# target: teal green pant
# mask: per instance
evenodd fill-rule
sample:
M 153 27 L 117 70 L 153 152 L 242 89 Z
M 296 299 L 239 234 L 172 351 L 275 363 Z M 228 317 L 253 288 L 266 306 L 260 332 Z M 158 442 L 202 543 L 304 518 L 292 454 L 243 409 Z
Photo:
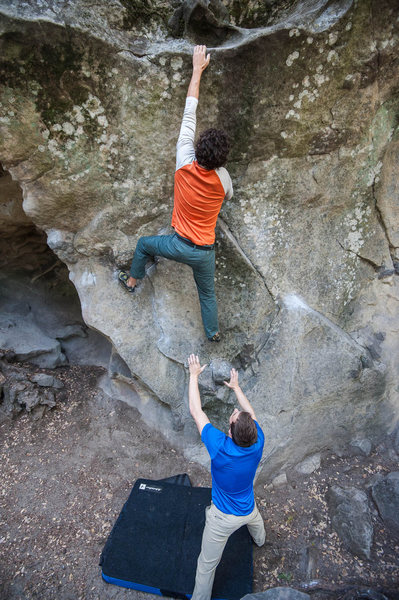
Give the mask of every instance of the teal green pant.
M 207 337 L 210 338 L 219 331 L 217 308 L 214 280 L 215 266 L 215 250 L 205 250 L 191 247 L 183 242 L 175 233 L 171 235 L 151 236 L 139 238 L 134 255 L 130 271 L 130 275 L 136 279 L 142 279 L 145 275 L 145 264 L 150 257 L 159 256 L 189 265 L 192 269 L 199 297 L 203 324 Z

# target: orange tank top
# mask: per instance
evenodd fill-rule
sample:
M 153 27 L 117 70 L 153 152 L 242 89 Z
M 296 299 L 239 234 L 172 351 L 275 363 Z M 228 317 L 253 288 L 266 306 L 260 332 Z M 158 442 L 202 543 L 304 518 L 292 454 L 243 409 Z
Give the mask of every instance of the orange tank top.
M 208 170 L 200 166 L 196 160 L 182 167 L 175 172 L 174 199 L 174 205 L 172 217 L 172 226 L 178 234 L 189 239 L 197 245 L 209 245 L 214 243 L 216 222 L 225 196 L 225 191 L 218 175 L 215 170 Z

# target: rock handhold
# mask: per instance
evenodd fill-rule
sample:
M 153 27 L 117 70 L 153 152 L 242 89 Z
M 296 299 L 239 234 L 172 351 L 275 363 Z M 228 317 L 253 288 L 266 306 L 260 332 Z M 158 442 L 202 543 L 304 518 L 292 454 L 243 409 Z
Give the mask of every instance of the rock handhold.
M 229 381 L 230 377 L 231 364 L 229 362 L 222 359 L 214 359 L 211 364 L 212 368 L 212 376 L 215 384 L 220 385 L 224 385 L 224 381 Z
M 372 497 L 385 524 L 395 535 L 399 537 L 399 471 L 395 471 L 388 474 L 388 475 L 377 480 L 372 487 Z
M 367 494 L 363 491 L 353 487 L 347 488 L 343 488 L 339 486 L 331 486 L 327 493 L 327 498 L 329 513 L 333 528 L 335 529 L 344 545 L 350 552 L 362 558 L 369 559 L 373 537 L 373 528 Z
M 217 46 L 224 42 L 231 28 L 228 22 L 228 12 L 226 8 L 220 0 L 185 0 L 175 11 L 168 23 L 168 28 L 174 37 L 187 37 L 197 43 L 204 43 Z

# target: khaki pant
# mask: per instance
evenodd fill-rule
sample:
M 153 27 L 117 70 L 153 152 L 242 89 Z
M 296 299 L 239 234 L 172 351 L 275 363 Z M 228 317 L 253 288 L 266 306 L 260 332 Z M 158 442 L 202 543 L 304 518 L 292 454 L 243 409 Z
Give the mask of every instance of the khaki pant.
M 202 543 L 201 552 L 198 559 L 195 584 L 192 600 L 210 600 L 212 591 L 216 568 L 221 560 L 222 554 L 228 539 L 232 533 L 244 525 L 247 525 L 250 533 L 254 541 L 258 546 L 262 546 L 265 541 L 265 531 L 263 521 L 255 503 L 254 510 L 249 515 L 243 516 L 222 513 L 213 503 L 206 510 L 206 521 L 202 539 Z

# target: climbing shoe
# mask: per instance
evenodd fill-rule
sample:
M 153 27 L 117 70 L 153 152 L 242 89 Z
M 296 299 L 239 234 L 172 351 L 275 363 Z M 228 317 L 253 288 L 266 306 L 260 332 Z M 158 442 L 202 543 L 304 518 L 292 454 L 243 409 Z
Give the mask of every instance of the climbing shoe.
M 121 284 L 124 288 L 124 289 L 130 293 L 134 293 L 135 291 L 136 286 L 132 287 L 131 287 L 127 285 L 127 281 L 129 278 L 129 274 L 125 271 L 120 271 L 118 277 L 118 279 Z
M 211 337 L 207 339 L 212 342 L 217 342 L 218 344 L 221 340 L 221 337 L 219 332 L 218 332 Z

